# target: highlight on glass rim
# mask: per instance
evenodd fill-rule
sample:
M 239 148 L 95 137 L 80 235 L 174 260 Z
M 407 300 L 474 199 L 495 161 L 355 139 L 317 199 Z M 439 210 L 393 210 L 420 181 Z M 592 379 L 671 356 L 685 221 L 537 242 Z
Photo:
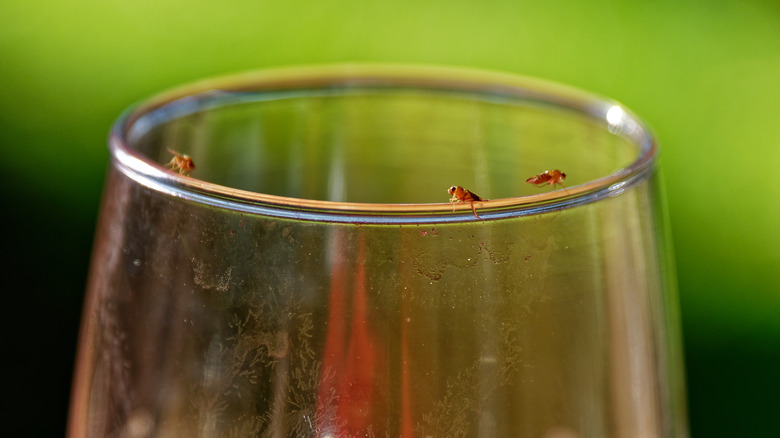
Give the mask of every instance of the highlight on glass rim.
M 501 73 L 453 68 L 391 65 L 336 65 L 276 69 L 207 80 L 167 91 L 127 110 L 114 125 L 109 142 L 111 157 L 93 255 L 69 417 L 69 437 L 147 436 L 168 437 L 268 436 L 321 437 L 563 437 L 688 436 L 676 283 L 671 267 L 663 197 L 657 172 L 657 141 L 637 117 L 616 102 L 559 84 Z

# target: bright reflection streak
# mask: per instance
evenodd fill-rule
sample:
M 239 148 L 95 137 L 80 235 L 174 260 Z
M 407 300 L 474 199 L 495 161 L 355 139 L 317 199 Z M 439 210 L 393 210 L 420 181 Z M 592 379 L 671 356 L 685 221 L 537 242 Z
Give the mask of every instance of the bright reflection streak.
M 611 128 L 617 128 L 614 130 L 619 130 L 622 125 L 624 124 L 626 116 L 625 112 L 620 106 L 614 105 L 609 108 L 606 114 L 606 118 Z
M 623 133 L 631 135 L 634 134 L 638 127 L 637 123 L 629 117 L 623 109 L 623 108 L 617 105 L 613 105 L 608 110 L 606 114 L 606 119 L 609 125 L 608 130 L 612 133 Z

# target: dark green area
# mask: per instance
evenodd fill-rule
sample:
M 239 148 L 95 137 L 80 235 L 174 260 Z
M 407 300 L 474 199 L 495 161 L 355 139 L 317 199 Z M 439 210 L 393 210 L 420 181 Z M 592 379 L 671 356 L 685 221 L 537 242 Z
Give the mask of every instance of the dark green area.
M 56 436 L 63 432 L 78 321 L 104 172 L 108 161 L 105 140 L 109 125 L 127 105 L 163 89 L 203 77 L 270 66 L 359 61 L 443 64 L 493 69 L 556 80 L 620 100 L 648 122 L 660 138 L 678 270 L 686 348 L 692 437 L 780 436 L 780 426 L 772 415 L 780 406 L 780 277 L 775 270 L 780 264 L 780 186 L 775 175 L 780 165 L 780 5 L 769 1 L 668 1 L 627 3 L 612 1 L 534 3 L 503 0 L 488 2 L 398 0 L 394 2 L 330 1 L 117 1 L 27 2 L 11 0 L 0 2 L 0 178 L 2 194 L 3 265 L 4 293 L 11 299 L 3 305 L 4 331 L 8 340 L 2 376 L 12 383 L 3 400 L 3 412 L 12 413 L 11 429 L 26 430 L 27 435 Z

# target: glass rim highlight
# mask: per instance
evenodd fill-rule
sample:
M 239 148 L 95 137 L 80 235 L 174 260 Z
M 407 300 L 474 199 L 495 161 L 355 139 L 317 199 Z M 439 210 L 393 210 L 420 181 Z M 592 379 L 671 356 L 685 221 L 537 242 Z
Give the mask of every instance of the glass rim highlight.
M 618 195 L 634 184 L 645 179 L 654 169 L 658 150 L 657 141 L 640 120 L 619 103 L 575 88 L 535 78 L 483 70 L 453 67 L 371 64 L 337 64 L 339 65 L 272 68 L 199 81 L 164 92 L 127 109 L 112 126 L 109 138 L 109 149 L 113 165 L 126 176 L 145 187 L 175 197 L 219 208 L 288 219 L 361 224 L 415 224 L 483 221 L 530 215 L 569 208 Z M 470 99 L 521 99 L 584 115 L 600 123 L 613 134 L 624 136 L 637 146 L 638 154 L 631 164 L 603 177 L 570 187 L 531 195 L 488 200 L 474 203 L 480 217 L 475 217 L 469 204 L 431 203 L 399 204 L 342 202 L 285 197 L 232 188 L 171 172 L 134 149 L 131 138 L 144 133 L 157 124 L 208 108 L 209 99 L 225 93 L 330 90 L 337 89 L 412 89 L 437 91 L 462 92 Z

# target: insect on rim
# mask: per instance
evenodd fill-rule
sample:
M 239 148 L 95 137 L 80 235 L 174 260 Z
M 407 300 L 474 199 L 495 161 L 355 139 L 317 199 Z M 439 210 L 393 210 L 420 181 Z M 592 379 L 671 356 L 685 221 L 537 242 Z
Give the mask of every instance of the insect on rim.
M 154 97 L 125 111 L 112 128 L 109 143 L 112 158 L 118 169 L 137 183 L 169 195 L 209 205 L 248 213 L 303 220 L 355 223 L 389 224 L 481 221 L 536 214 L 573 207 L 618 194 L 653 171 L 657 150 L 656 141 L 639 119 L 616 103 L 576 89 L 536 79 L 479 70 L 444 67 L 361 64 L 273 69 L 207 80 L 177 88 Z M 324 89 L 356 87 L 385 89 L 411 87 L 428 90 L 445 90 L 512 99 L 523 99 L 580 113 L 600 122 L 611 133 L 624 136 L 638 147 L 638 155 L 631 164 L 601 178 L 561 190 L 547 191 L 532 195 L 473 202 L 481 218 L 474 217 L 470 203 L 453 205 L 446 201 L 435 203 L 397 204 L 340 202 L 287 197 L 241 190 L 169 172 L 131 146 L 134 140 L 158 124 L 209 108 L 211 97 L 230 93 Z M 458 181 L 442 181 L 444 189 Z

